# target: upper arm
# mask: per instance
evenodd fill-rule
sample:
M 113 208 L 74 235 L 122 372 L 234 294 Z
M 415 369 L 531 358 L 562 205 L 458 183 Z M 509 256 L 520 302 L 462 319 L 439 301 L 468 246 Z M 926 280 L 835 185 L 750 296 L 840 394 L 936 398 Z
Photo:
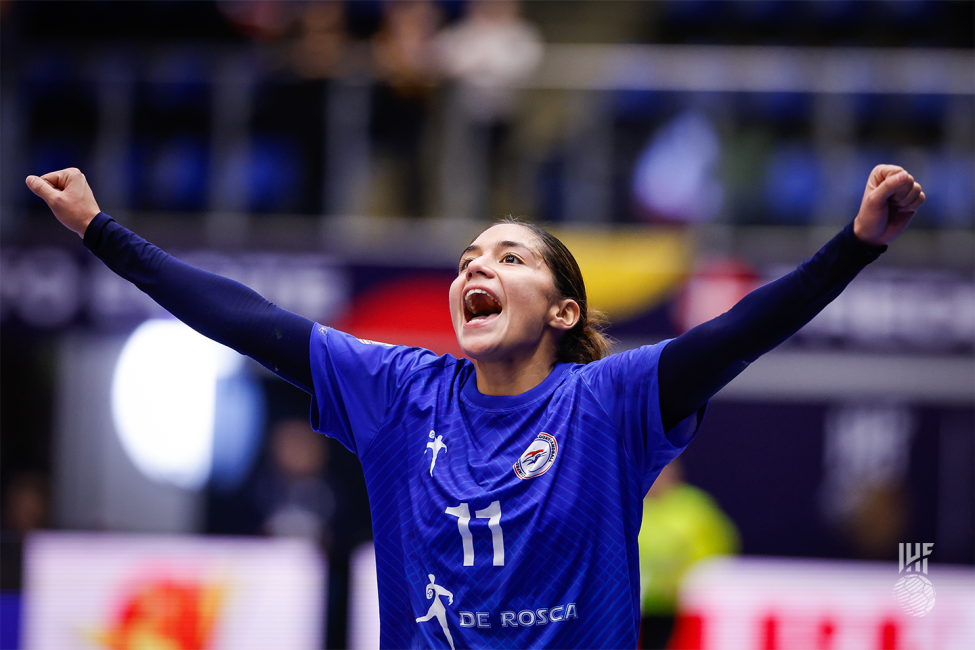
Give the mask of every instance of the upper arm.
M 660 389 L 658 371 L 660 355 L 666 343 L 660 343 L 612 355 L 602 360 L 588 364 L 581 372 L 602 407 L 622 437 L 628 455 L 640 469 L 644 476 L 655 476 L 660 469 L 678 455 L 686 444 L 676 445 L 669 439 L 663 425 L 660 406 Z M 687 443 L 697 429 L 694 421 L 691 436 L 687 436 Z
M 243 284 L 203 270 L 181 261 L 122 226 L 103 213 L 99 213 L 85 231 L 84 244 L 119 276 L 131 282 L 177 318 L 205 336 L 253 358 L 280 376 L 308 392 L 313 390 L 308 354 L 313 322 L 274 305 Z
M 426 350 L 366 341 L 327 327 L 316 325 L 311 334 L 309 354 L 313 384 L 311 418 L 313 428 L 338 440 L 356 455 L 363 453 L 378 432 L 394 401 L 399 395 L 411 373 L 437 356 Z

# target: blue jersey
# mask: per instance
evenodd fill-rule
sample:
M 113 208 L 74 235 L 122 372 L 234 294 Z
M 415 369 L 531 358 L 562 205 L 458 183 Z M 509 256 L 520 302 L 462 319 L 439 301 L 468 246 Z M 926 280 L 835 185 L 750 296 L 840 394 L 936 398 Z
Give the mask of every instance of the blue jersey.
M 376 546 L 383 647 L 635 646 L 638 610 L 637 540 L 642 497 L 662 467 L 681 451 L 664 436 L 659 407 L 658 362 L 664 343 L 621 354 L 586 365 L 558 365 L 541 385 L 520 396 L 488 397 L 478 394 L 471 362 L 415 349 L 367 344 L 277 308 L 241 284 L 186 266 L 99 212 L 85 232 L 85 244 L 110 267 L 196 330 L 249 356 L 313 394 L 313 425 L 359 454 L 370 494 Z M 666 348 L 667 406 L 670 417 L 695 409 L 756 358 L 790 336 L 834 298 L 861 269 L 887 249 L 860 242 L 850 225 L 795 271 L 755 291 L 723 315 L 683 334 Z M 693 415 L 669 432 L 671 441 L 690 441 L 699 418 Z
M 639 616 L 639 569 L 637 539 L 642 516 L 642 498 L 661 469 L 683 450 L 672 445 L 663 431 L 658 402 L 657 364 L 663 343 L 619 354 L 588 364 L 559 364 L 541 384 L 522 395 L 497 397 L 479 394 L 472 362 L 419 349 L 363 341 L 329 328 L 316 325 L 309 347 L 314 385 L 312 427 L 339 440 L 360 458 L 370 498 L 378 579 L 382 648 L 591 648 L 636 646 Z M 697 426 L 694 416 L 683 426 Z

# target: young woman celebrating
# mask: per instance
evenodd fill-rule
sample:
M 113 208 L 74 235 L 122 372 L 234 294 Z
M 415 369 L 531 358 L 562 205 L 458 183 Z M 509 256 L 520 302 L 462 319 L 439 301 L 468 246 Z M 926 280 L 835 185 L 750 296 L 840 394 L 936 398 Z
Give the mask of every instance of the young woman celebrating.
M 382 648 L 538 647 L 583 648 L 635 647 L 639 620 L 637 539 L 643 498 L 661 469 L 681 452 L 697 431 L 707 400 L 760 355 L 782 342 L 821 310 L 904 229 L 925 198 L 919 184 L 902 168 L 883 164 L 870 173 L 860 210 L 854 221 L 795 271 L 749 294 L 730 311 L 670 341 L 611 355 L 589 308 L 579 267 L 561 242 L 533 225 L 506 221 L 486 229 L 463 252 L 448 296 L 452 319 L 464 358 L 361 340 L 280 309 L 242 285 L 186 265 L 127 230 L 100 211 L 84 177 L 76 168 L 27 178 L 27 184 L 96 256 L 192 328 L 253 358 L 312 395 L 311 421 L 315 429 L 343 442 L 362 462 L 371 504 L 379 586 Z

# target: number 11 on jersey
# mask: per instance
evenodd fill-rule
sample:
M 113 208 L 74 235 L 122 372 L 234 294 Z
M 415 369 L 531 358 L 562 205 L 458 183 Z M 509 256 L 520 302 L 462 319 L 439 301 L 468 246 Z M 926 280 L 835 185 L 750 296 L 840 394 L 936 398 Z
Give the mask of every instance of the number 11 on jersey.
M 501 517 L 501 507 L 499 501 L 494 501 L 488 507 L 474 512 L 477 519 L 488 519 L 488 526 L 492 534 L 493 550 L 493 566 L 504 566 L 504 551 L 503 534 L 500 523 Z M 445 513 L 453 516 L 458 517 L 458 529 L 462 540 L 464 555 L 463 566 L 473 566 L 474 560 L 473 538 L 469 525 L 471 517 L 468 503 L 462 502 L 458 506 L 445 508 Z

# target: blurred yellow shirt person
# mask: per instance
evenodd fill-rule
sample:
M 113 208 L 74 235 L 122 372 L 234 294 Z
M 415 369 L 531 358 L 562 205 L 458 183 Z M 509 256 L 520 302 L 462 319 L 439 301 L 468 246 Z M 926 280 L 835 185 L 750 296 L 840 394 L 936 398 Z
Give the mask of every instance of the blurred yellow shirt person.
M 641 624 L 640 647 L 650 649 L 665 648 L 672 631 L 677 607 L 678 588 L 685 575 L 693 564 L 707 557 L 738 553 L 740 544 L 737 528 L 708 493 L 683 481 L 682 469 L 678 459 L 665 467 L 645 498 L 642 523 L 639 540 L 641 587 Z

